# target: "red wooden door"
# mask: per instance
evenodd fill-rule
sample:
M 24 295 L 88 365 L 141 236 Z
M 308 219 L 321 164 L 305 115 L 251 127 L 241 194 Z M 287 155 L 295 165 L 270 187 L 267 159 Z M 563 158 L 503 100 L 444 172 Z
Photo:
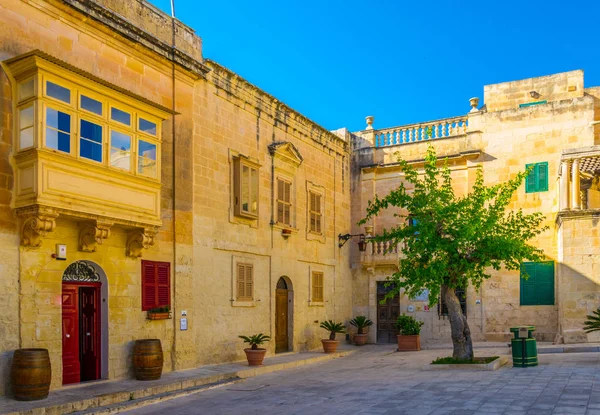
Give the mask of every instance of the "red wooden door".
M 80 356 L 81 370 L 80 381 L 95 380 L 99 378 L 100 361 L 99 338 L 99 287 L 79 287 L 79 294 L 80 333 Z
M 78 286 L 63 284 L 62 291 L 62 338 L 63 384 L 76 383 L 80 381 L 79 340 L 78 295 Z

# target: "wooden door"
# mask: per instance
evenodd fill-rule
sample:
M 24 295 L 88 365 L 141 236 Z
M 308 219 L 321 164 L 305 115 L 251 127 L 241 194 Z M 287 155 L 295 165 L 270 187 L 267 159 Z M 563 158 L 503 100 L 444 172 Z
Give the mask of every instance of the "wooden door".
M 78 286 L 63 284 L 62 291 L 62 350 L 63 372 L 63 384 L 76 383 L 80 381 L 79 340 Z
M 81 370 L 80 381 L 86 381 L 99 379 L 100 363 L 100 358 L 99 305 L 99 287 L 79 287 L 80 341 L 80 362 Z
M 397 343 L 397 331 L 395 326 L 399 313 L 399 296 L 397 295 L 393 298 L 386 300 L 384 304 L 380 303 L 393 288 L 392 286 L 386 287 L 384 282 L 377 282 L 377 306 L 378 310 L 377 315 L 377 343 Z
M 288 339 L 288 289 L 276 289 L 276 317 L 275 321 L 276 325 L 276 353 L 281 352 L 286 352 L 289 350 Z

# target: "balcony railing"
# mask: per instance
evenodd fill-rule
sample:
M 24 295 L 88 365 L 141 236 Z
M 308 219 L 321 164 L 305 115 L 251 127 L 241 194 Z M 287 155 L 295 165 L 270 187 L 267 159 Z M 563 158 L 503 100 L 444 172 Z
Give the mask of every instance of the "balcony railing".
M 466 134 L 468 127 L 467 116 L 460 116 L 427 122 L 389 128 L 377 130 L 375 130 L 375 147 L 382 147 L 406 144 L 414 142 L 432 140 L 451 137 Z
M 361 256 L 361 261 L 363 265 L 393 265 L 397 264 L 401 253 L 400 245 L 391 241 L 371 241 L 367 240 L 367 249 Z

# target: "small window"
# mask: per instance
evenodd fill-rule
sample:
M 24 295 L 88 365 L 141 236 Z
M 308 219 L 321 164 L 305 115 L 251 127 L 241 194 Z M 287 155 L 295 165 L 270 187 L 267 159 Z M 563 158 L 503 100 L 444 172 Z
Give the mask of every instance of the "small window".
M 152 177 L 156 177 L 157 170 L 156 161 L 156 145 L 139 139 L 138 144 L 138 173 L 147 176 Z
M 111 131 L 110 146 L 110 164 L 111 166 L 129 171 L 131 168 L 131 136 L 113 130 Z
M 147 120 L 140 117 L 139 119 L 139 123 L 138 127 L 139 131 L 156 136 L 157 132 L 157 127 L 156 123 Z
M 237 263 L 236 288 L 237 286 L 236 301 L 253 301 L 253 265 L 246 263 Z
M 102 106 L 103 108 L 102 102 L 96 100 L 88 97 L 84 95 L 81 95 L 80 102 L 81 108 L 88 111 L 96 114 L 102 116 Z
M 467 316 L 467 306 L 466 289 L 460 288 L 455 289 L 455 293 L 458 298 L 461 308 L 463 315 Z M 448 309 L 447 304 L 441 294 L 438 303 L 438 316 L 448 316 Z
M 82 119 L 80 122 L 80 146 L 79 151 L 81 157 L 100 162 L 102 162 L 102 126 L 93 123 Z
M 526 193 L 530 193 L 548 191 L 548 162 L 543 162 L 541 163 L 527 164 L 526 169 L 533 167 L 526 178 Z
M 291 226 L 291 183 L 285 180 L 281 179 L 277 179 L 277 222 L 286 225 Z
M 129 126 L 131 125 L 131 114 L 128 113 L 113 107 L 112 109 L 111 107 L 111 119 L 126 125 Z
M 311 277 L 312 294 L 311 297 L 312 302 L 324 302 L 324 288 L 323 284 L 324 280 L 324 274 L 321 272 L 312 272 Z
M 34 96 L 34 79 L 30 79 L 30 80 L 23 82 L 19 84 L 19 100 L 21 101 L 30 98 Z
M 24 149 L 33 146 L 34 142 L 34 105 L 24 108 L 20 109 L 19 114 L 19 148 Z
M 524 306 L 531 305 L 555 305 L 554 292 L 554 261 L 548 261 L 546 262 L 525 262 L 521 264 L 520 293 L 520 305 Z
M 146 311 L 153 308 L 159 307 L 170 306 L 170 263 L 166 262 L 161 262 L 142 260 L 142 311 Z
M 234 215 L 252 218 L 258 217 L 258 176 L 259 170 L 254 166 L 249 164 L 239 156 L 234 161 Z
M 70 153 L 71 116 L 70 115 L 52 108 L 46 108 L 46 147 L 48 148 Z
M 314 192 L 309 192 L 309 214 L 310 218 L 309 231 L 315 233 L 322 233 L 322 195 Z
M 70 90 L 57 84 L 47 81 L 46 84 L 46 92 L 47 96 L 49 96 L 69 104 L 71 103 Z

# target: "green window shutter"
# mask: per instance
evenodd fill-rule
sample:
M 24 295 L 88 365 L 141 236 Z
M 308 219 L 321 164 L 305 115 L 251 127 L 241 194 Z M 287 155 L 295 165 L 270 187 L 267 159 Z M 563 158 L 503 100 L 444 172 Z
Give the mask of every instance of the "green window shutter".
M 536 277 L 537 305 L 554 305 L 554 262 L 543 262 L 538 264 L 537 262 Z
M 521 264 L 520 287 L 520 305 L 536 305 L 536 286 L 535 282 L 536 278 L 536 264 L 532 262 L 525 262 Z M 527 275 L 527 279 L 525 278 Z
M 549 261 L 547 262 L 525 262 L 521 264 L 520 293 L 520 305 L 554 305 L 554 262 Z M 522 277 L 526 274 L 530 277 L 526 280 Z
M 529 169 L 533 165 L 533 169 L 531 170 L 526 178 L 526 193 L 532 193 L 537 191 L 537 187 L 538 179 L 537 174 L 538 170 L 536 165 L 534 164 L 527 164 L 525 169 Z
M 539 163 L 536 165 L 537 173 L 537 191 L 541 192 L 542 191 L 547 191 L 548 189 L 548 164 L 549 163 L 545 162 L 543 163 Z

